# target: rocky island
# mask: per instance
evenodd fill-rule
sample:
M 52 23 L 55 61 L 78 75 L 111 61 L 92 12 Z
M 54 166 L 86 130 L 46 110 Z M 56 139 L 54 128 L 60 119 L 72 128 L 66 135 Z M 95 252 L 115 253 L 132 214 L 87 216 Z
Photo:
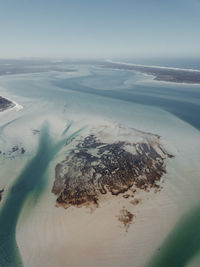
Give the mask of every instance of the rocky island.
M 7 99 L 4 98 L 0 96 L 0 112 L 1 112 L 7 109 L 15 106 L 15 104 Z
M 111 126 L 103 126 L 89 131 L 86 136 L 82 136 L 75 140 L 73 147 L 68 153 L 65 159 L 56 166 L 55 171 L 56 175 L 53 187 L 52 192 L 57 195 L 57 205 L 67 208 L 71 206 L 81 207 L 82 206 L 98 206 L 105 195 L 116 197 L 121 194 L 126 199 L 130 195 L 123 195 L 131 189 L 133 196 L 136 189 L 148 191 L 152 188 L 156 189 L 160 187 L 159 182 L 162 176 L 166 171 L 165 159 L 173 156 L 167 153 L 160 143 L 160 137 L 152 134 L 140 132 L 134 129 L 126 128 L 119 125 L 113 125 Z

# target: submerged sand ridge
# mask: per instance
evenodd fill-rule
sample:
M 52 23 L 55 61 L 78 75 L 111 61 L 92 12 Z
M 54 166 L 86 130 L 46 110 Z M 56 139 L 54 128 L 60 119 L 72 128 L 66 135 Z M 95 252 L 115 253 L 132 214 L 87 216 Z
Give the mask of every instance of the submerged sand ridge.
M 134 193 L 137 189 L 147 191 L 151 189 L 160 187 L 158 183 L 163 175 L 166 171 L 165 159 L 173 156 L 168 154 L 161 145 L 159 136 L 154 135 L 147 133 L 140 132 L 136 130 L 113 124 L 113 125 L 100 126 L 96 128 L 91 129 L 87 134 L 75 139 L 73 148 L 68 153 L 65 159 L 61 162 L 57 164 L 55 169 L 56 175 L 53 187 L 52 192 L 57 195 L 57 205 L 67 208 L 71 206 L 81 207 L 82 206 L 98 207 L 101 201 L 107 194 L 114 197 L 125 193 L 131 190 L 131 196 L 134 197 Z M 126 212 L 122 212 L 123 214 L 127 213 L 128 217 L 132 220 L 133 216 Z M 126 193 L 123 197 L 128 199 L 130 195 Z

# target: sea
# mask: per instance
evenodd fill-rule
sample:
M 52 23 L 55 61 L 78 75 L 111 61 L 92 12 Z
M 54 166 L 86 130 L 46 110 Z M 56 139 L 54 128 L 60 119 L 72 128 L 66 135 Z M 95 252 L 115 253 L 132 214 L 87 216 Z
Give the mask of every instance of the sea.
M 35 211 L 42 204 L 43 195 L 52 199 L 53 195 L 50 190 L 54 178 L 52 173 L 56 162 L 59 162 L 59 154 L 66 142 L 88 127 L 97 127 L 105 121 L 113 122 L 160 136 L 162 142 L 166 148 L 175 157 L 166 165 L 167 171 L 163 185 L 163 189 L 172 203 L 169 210 L 168 206 L 157 220 L 161 231 L 157 233 L 158 241 L 154 242 L 153 238 L 149 232 L 151 238 L 148 244 L 142 244 L 144 250 L 148 250 L 148 254 L 143 258 L 140 252 L 137 260 L 130 255 L 129 266 L 169 267 L 195 267 L 200 266 L 200 152 L 200 85 L 170 83 L 153 80 L 153 77 L 133 71 L 106 69 L 97 64 L 85 64 L 77 62 L 69 66 L 77 70 L 73 72 L 58 72 L 54 71 L 45 73 L 10 75 L 0 77 L 0 95 L 16 102 L 22 106 L 21 110 L 14 109 L 0 113 L 0 189 L 4 189 L 3 198 L 0 208 L 0 266 L 45 266 L 43 253 L 47 259 L 48 249 L 43 249 L 36 260 L 32 256 L 35 247 L 39 246 L 40 240 L 34 240 L 34 245 L 30 245 L 30 252 L 26 255 L 24 244 L 30 244 L 23 240 L 23 224 L 33 214 L 39 215 Z M 200 70 L 200 59 L 120 59 L 120 62 L 148 65 Z M 17 145 L 24 148 L 27 153 L 15 155 L 11 154 L 12 148 Z M 156 209 L 165 209 L 165 205 L 158 205 Z M 101 266 L 99 262 L 92 266 Z M 133 246 L 134 251 L 137 251 L 137 246 Z M 48 237 L 45 242 L 48 248 Z M 109 255 L 105 254 L 105 261 Z M 47 266 L 55 266 L 55 260 L 53 264 Z M 125 243 L 122 252 L 126 249 Z M 112 257 L 117 257 L 115 252 Z
M 141 59 L 142 58 L 135 59 L 137 58 L 132 59 L 128 58 L 130 59 L 117 59 L 119 60 L 126 63 L 138 64 L 145 65 L 151 65 L 156 66 L 167 67 L 189 69 L 200 70 L 200 58 L 147 58 L 149 59 L 145 58 Z

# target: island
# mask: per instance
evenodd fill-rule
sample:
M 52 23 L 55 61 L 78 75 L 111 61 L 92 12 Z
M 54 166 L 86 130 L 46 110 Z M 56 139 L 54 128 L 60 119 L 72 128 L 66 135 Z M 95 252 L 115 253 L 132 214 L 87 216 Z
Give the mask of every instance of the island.
M 154 76 L 154 80 L 160 81 L 171 82 L 179 83 L 196 84 L 200 84 L 200 70 L 192 70 L 173 68 L 154 66 L 148 66 L 133 64 L 117 63 L 110 61 L 109 61 L 102 65 L 103 68 L 107 68 L 123 70 L 137 71 L 145 74 Z
M 64 160 L 56 165 L 55 170 L 55 180 L 53 186 L 52 191 L 57 197 L 57 205 L 66 208 L 73 206 L 77 207 L 88 206 L 98 207 L 105 195 L 112 197 L 122 196 L 125 200 L 129 198 L 129 191 L 133 198 L 136 190 L 142 190 L 147 192 L 152 189 L 159 190 L 161 177 L 166 173 L 166 168 L 165 159 L 173 157 L 162 147 L 159 136 L 148 133 L 141 132 L 131 128 L 127 128 L 121 125 L 108 125 L 91 129 L 86 135 L 75 139 L 72 144 L 66 146 L 72 146 Z M 122 215 L 125 215 L 125 226 L 133 216 L 123 210 Z M 137 200 L 134 200 L 134 205 L 138 204 Z
M 0 97 L 0 112 L 1 112 L 7 109 L 14 107 L 16 105 L 14 103 L 7 99 L 2 97 L 1 95 Z

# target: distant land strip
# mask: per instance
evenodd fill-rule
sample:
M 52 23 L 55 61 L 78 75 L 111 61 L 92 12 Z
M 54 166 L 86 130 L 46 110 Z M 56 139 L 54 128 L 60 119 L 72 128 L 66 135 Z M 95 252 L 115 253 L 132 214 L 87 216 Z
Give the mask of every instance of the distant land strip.
M 185 69 L 173 68 L 154 66 L 148 66 L 133 64 L 129 64 L 117 62 L 108 61 L 102 66 L 105 68 L 117 69 L 122 70 L 131 70 L 154 76 L 154 80 L 160 81 L 171 82 L 179 83 L 196 84 L 200 84 L 200 71 L 198 70 Z

